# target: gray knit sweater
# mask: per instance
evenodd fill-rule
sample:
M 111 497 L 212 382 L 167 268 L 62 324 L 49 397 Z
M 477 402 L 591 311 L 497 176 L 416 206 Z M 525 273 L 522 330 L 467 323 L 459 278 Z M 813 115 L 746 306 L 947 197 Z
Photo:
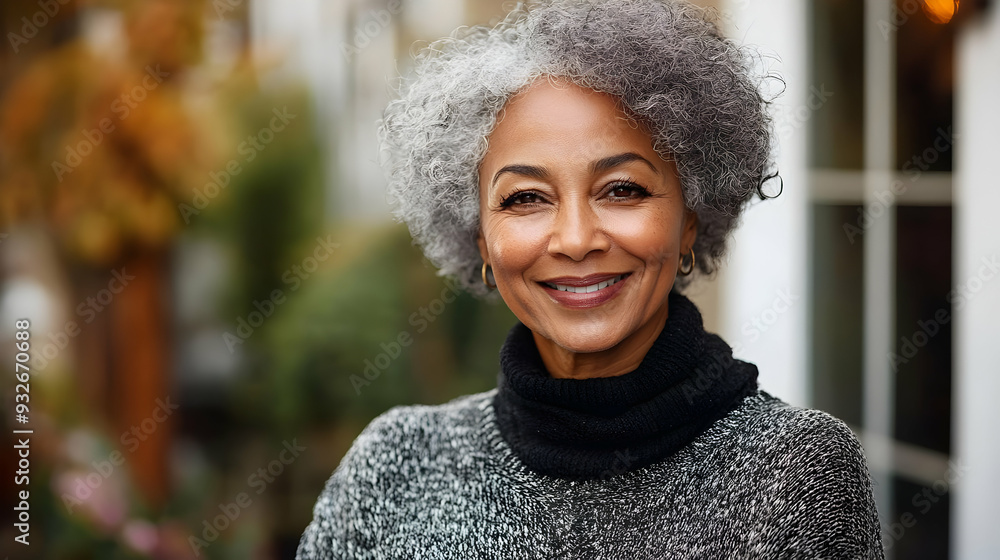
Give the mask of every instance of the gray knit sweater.
M 576 558 L 628 559 L 693 558 L 871 559 L 883 557 L 870 479 L 860 445 L 846 425 L 823 412 L 792 407 L 763 391 L 745 398 L 741 405 L 678 452 L 657 464 L 592 480 L 570 480 L 536 474 L 521 463 L 500 435 L 492 406 L 495 389 L 438 406 L 397 407 L 375 419 L 358 438 L 329 481 L 315 506 L 314 519 L 303 535 L 297 559 L 371 559 L 410 558 L 443 559 L 500 558 L 533 559 Z
M 861 447 L 847 425 L 823 412 L 793 407 L 757 388 L 757 366 L 734 358 L 730 347 L 716 335 L 704 331 L 700 313 L 690 300 L 672 291 L 667 323 L 637 369 L 622 376 L 581 380 L 551 378 L 526 325 L 515 324 L 501 350 L 498 388 L 437 406 L 397 407 L 375 419 L 360 435 L 322 491 L 298 551 L 298 559 L 557 559 L 761 558 L 870 560 L 884 557 L 870 479 Z

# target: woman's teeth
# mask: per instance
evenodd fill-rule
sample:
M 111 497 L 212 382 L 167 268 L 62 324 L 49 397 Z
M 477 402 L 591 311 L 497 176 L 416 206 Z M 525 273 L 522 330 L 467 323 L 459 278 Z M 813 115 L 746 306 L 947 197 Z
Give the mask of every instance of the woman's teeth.
M 598 291 L 614 284 L 622 280 L 627 275 L 623 274 L 606 281 L 587 286 L 578 287 L 547 283 L 545 284 L 552 288 L 567 292 L 578 293 L 588 293 Z

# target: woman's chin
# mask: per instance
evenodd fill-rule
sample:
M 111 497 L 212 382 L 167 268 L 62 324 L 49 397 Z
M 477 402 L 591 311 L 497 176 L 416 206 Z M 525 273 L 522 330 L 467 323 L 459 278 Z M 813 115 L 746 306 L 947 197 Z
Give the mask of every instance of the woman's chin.
M 542 335 L 561 348 L 575 354 L 585 354 L 601 352 L 612 349 L 620 343 L 624 337 L 616 335 L 618 329 L 608 328 L 602 328 L 591 332 L 585 331 L 565 332 L 573 329 L 559 329 L 564 332 L 555 333 L 549 332 Z
M 531 314 L 514 313 L 534 333 L 537 341 L 539 337 L 567 352 L 578 354 L 588 354 L 607 351 L 613 349 L 641 329 L 643 324 L 648 318 L 638 313 L 640 306 L 622 305 L 614 308 L 586 310 L 546 309 L 546 301 L 539 305 L 531 306 Z

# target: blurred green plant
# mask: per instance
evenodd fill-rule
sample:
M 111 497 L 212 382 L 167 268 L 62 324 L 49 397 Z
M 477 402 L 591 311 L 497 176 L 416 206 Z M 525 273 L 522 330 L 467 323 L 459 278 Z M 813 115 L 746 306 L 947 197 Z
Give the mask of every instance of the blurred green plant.
M 321 427 L 338 421 L 359 426 L 395 405 L 424 403 L 436 404 L 464 394 L 486 390 L 495 386 L 499 346 L 515 319 L 505 306 L 485 303 L 453 288 L 452 284 L 438 277 L 412 242 L 404 226 L 395 225 L 365 228 L 351 227 L 333 234 L 343 248 L 314 276 L 304 283 L 298 294 L 267 326 L 262 349 L 266 356 L 252 383 L 247 383 L 241 410 L 270 410 L 269 427 L 285 431 Z

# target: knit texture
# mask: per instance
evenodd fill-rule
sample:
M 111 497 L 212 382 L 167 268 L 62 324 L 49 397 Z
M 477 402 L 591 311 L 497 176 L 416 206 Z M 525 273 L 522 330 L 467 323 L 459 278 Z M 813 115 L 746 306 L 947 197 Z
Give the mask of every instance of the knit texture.
M 358 438 L 322 491 L 298 549 L 298 559 L 508 559 L 697 559 L 883 559 L 872 489 L 861 447 L 847 426 L 825 413 L 792 407 L 761 390 L 743 400 L 741 405 L 671 457 L 652 465 L 595 480 L 580 481 L 540 475 L 525 466 L 514 454 L 498 430 L 492 407 L 495 390 L 458 399 L 445 405 L 397 407 L 375 419 Z
M 692 440 L 709 425 L 734 409 L 744 397 L 756 391 L 757 367 L 733 358 L 731 348 L 718 336 L 704 332 L 701 314 L 691 300 L 676 292 L 669 293 L 669 318 L 636 370 L 616 377 L 585 379 L 559 379 L 549 376 L 529 329 L 520 322 L 512 328 L 500 352 L 501 371 L 494 405 L 501 433 L 517 455 L 534 471 L 555 476 L 584 478 L 600 477 L 621 467 L 626 455 L 629 469 L 645 466 L 671 455 Z
M 793 407 L 756 387 L 756 367 L 732 358 L 728 345 L 702 331 L 700 316 L 691 303 L 671 295 L 671 319 L 637 371 L 604 380 L 557 380 L 541 376 L 535 344 L 522 325 L 514 327 L 501 352 L 501 372 L 498 389 L 457 399 L 443 405 L 396 407 L 373 420 L 358 437 L 322 491 L 298 549 L 297 559 L 678 559 L 880 559 L 884 558 L 870 477 L 860 444 L 845 424 L 824 412 Z M 554 419 L 548 426 L 542 421 L 547 413 Z

